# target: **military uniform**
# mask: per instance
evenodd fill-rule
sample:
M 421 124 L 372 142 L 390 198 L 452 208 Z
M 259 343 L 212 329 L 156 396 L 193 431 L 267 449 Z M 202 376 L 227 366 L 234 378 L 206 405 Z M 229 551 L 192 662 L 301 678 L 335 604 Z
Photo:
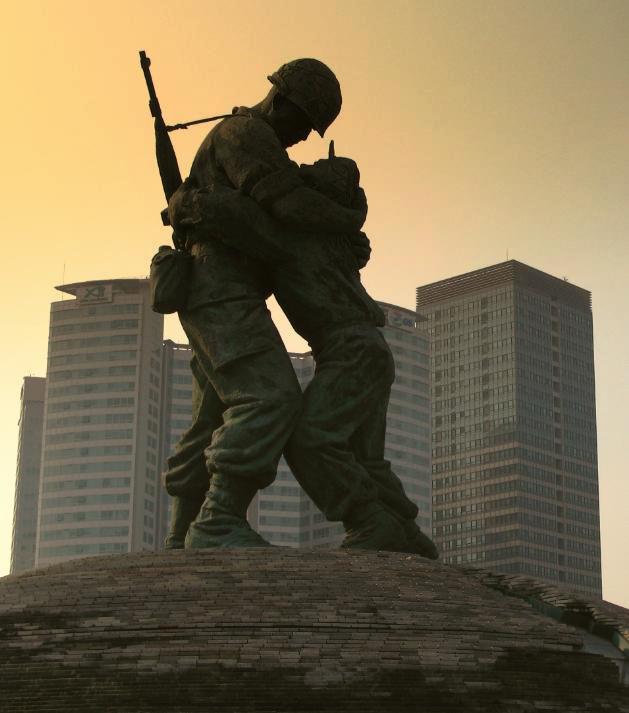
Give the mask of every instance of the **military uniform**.
M 382 312 L 362 287 L 357 271 L 346 265 L 351 257 L 346 237 L 283 230 L 266 212 L 277 199 L 304 184 L 297 166 L 291 162 L 268 123 L 250 110 L 240 109 L 234 119 L 227 119 L 210 134 L 197 154 L 181 203 L 181 215 L 196 257 L 188 309 L 179 315 L 200 366 L 193 386 L 201 405 L 191 429 L 183 437 L 176 454 L 170 459 L 166 482 L 170 494 L 188 497 L 205 489 L 208 479 L 194 450 L 212 438 L 205 453 L 208 472 L 248 477 L 259 489 L 272 482 L 280 452 L 294 427 L 285 455 L 300 484 L 329 519 L 342 520 L 351 532 L 352 524 L 384 507 L 405 523 L 413 520 L 418 512 L 384 457 L 386 411 L 394 370 L 391 352 L 376 326 L 384 324 Z M 298 419 L 283 362 L 288 356 L 274 345 L 280 341 L 261 301 L 266 290 L 271 288 L 293 327 L 311 344 L 317 364 L 316 372 L 304 395 L 304 408 Z M 401 530 L 387 539 L 367 539 L 371 544 L 406 541 Z M 219 404 L 224 406 L 223 424 L 216 428 Z M 245 404 L 237 404 L 244 383 L 248 392 Z M 281 378 L 268 391 L 268 379 Z
M 187 305 L 178 315 L 194 352 L 193 369 L 194 414 L 192 426 L 183 436 L 165 474 L 165 484 L 170 495 L 201 499 L 208 486 L 208 473 L 246 480 L 256 489 L 265 487 L 274 480 L 278 461 L 300 407 L 301 392 L 285 348 L 264 301 L 269 294 L 268 277 L 260 263 L 207 234 L 184 207 L 196 189 L 209 185 L 229 187 L 263 200 L 281 195 L 299 180 L 296 169 L 269 125 L 262 119 L 242 110 L 232 118 L 225 119 L 212 130 L 199 148 L 188 178 L 171 202 L 171 223 L 187 238 L 194 260 Z M 179 209 L 187 218 L 178 222 Z
M 298 481 L 328 519 L 349 522 L 354 514 L 376 503 L 384 505 L 401 519 L 412 520 L 417 516 L 417 506 L 406 497 L 401 483 L 383 456 L 387 406 L 394 373 L 394 362 L 389 348 L 377 327 L 384 325 L 384 314 L 363 287 L 356 269 L 346 235 L 306 233 L 286 229 L 268 215 L 258 203 L 235 192 L 217 187 L 213 191 L 197 194 L 195 206 L 197 220 L 215 224 L 222 241 L 255 255 L 276 257 L 267 263 L 274 295 L 293 327 L 311 345 L 316 363 L 315 376 L 305 390 L 303 406 L 285 450 L 285 456 Z

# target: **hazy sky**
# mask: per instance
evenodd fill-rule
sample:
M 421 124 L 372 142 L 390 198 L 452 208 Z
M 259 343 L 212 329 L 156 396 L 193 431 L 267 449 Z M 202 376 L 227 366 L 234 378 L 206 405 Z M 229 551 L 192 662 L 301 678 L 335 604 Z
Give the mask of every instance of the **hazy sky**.
M 342 113 L 329 132 L 339 153 L 357 159 L 371 207 L 366 227 L 375 251 L 363 279 L 374 297 L 413 308 L 415 286 L 505 260 L 506 254 L 592 291 L 594 309 L 604 585 L 606 598 L 629 607 L 627 430 L 629 339 L 627 332 L 629 252 L 629 1 L 540 0 L 330 1 L 265 0 L 222 3 L 184 1 L 24 2 L 5 7 L 0 55 L 4 69 L 2 131 L 4 229 L 1 332 L 6 342 L 1 379 L 0 574 L 8 572 L 20 387 L 23 375 L 45 375 L 49 302 L 60 297 L 52 287 L 66 281 L 146 275 L 154 249 L 170 237 L 158 218 L 164 201 L 154 161 L 152 127 L 137 52 L 144 48 L 153 60 L 153 74 L 166 119 L 172 123 L 230 111 L 233 105 L 256 103 L 269 88 L 265 77 L 285 61 L 302 56 L 320 57 L 336 71 L 345 94 Z M 205 128 L 173 135 L 184 175 Z M 327 152 L 327 141 L 314 137 L 291 153 L 298 160 L 314 160 Z M 303 349 L 303 344 L 274 310 L 288 349 Z M 170 318 L 166 336 L 183 340 L 178 324 Z

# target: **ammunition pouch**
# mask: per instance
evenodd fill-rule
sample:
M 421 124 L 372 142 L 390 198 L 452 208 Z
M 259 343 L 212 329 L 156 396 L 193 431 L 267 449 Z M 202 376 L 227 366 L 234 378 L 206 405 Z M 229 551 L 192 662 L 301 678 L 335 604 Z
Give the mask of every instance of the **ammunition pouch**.
M 192 270 L 193 258 L 188 252 L 170 247 L 165 245 L 160 247 L 157 253 L 153 256 L 150 267 L 150 281 L 151 303 L 153 311 L 163 314 L 169 314 L 185 309 L 187 301 Z

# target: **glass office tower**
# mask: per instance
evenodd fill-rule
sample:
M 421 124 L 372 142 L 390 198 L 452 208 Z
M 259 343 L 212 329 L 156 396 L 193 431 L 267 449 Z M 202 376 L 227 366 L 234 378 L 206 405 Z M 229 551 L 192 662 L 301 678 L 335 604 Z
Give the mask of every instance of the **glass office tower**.
M 180 344 L 168 339 L 163 341 L 162 367 L 160 461 L 160 474 L 167 470 L 167 458 L 174 452 L 175 447 L 184 431 L 190 427 L 192 419 L 192 377 L 190 365 L 192 350 L 188 344 Z M 157 524 L 157 550 L 161 548 L 169 528 L 171 500 L 161 482 L 159 488 Z
M 433 342 L 433 532 L 445 562 L 485 566 L 499 572 L 528 574 L 592 595 L 601 596 L 600 537 L 591 294 L 586 290 L 513 260 L 417 288 L 417 309 L 426 316 Z
M 163 317 L 150 309 L 148 280 L 117 279 L 63 285 L 57 289 L 73 298 L 54 302 L 51 307 L 47 375 L 47 382 L 36 560 L 37 566 L 86 555 L 154 549 L 156 542 L 156 516 L 160 487 L 158 478 L 160 401 Z
M 73 298 L 54 302 L 51 314 L 37 536 L 36 566 L 40 566 L 80 556 L 161 548 L 168 526 L 170 502 L 160 482 L 167 458 L 192 419 L 191 347 L 163 339 L 163 317 L 151 311 L 147 280 L 105 280 L 66 285 L 58 289 Z M 397 372 L 388 412 L 385 454 L 419 508 L 418 524 L 430 531 L 431 524 L 430 397 L 429 340 L 415 312 L 382 303 L 388 322 L 382 330 L 393 352 Z M 254 499 L 249 514 L 252 525 L 275 544 L 294 546 L 335 545 L 342 539 L 342 525 L 325 521 L 295 480 L 285 463 L 281 460 L 277 480 Z M 311 354 L 290 355 L 301 386 L 305 388 L 315 372 Z
M 24 377 L 21 393 L 21 402 L 14 507 L 10 572 L 17 573 L 33 568 L 35 563 L 36 536 L 37 532 L 39 488 L 42 442 L 45 392 L 46 382 L 45 377 Z

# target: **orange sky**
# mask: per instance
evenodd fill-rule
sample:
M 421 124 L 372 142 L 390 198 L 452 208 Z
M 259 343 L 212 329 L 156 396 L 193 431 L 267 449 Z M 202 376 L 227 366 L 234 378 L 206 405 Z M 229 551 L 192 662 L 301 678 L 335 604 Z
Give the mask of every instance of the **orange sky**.
M 344 91 L 344 109 L 329 133 L 340 153 L 357 159 L 371 206 L 367 227 L 375 251 L 363 279 L 374 297 L 413 308 L 416 286 L 513 257 L 593 291 L 605 597 L 629 607 L 629 570 L 626 553 L 629 495 L 626 458 L 629 339 L 627 332 L 629 252 L 629 93 L 629 4 L 623 0 L 531 2 L 527 0 L 354 1 L 236 0 L 231 3 L 162 0 L 95 3 L 51 1 L 14 3 L 4 11 L 2 133 L 4 230 L 1 332 L 8 344 L 0 377 L 3 400 L 0 496 L 0 574 L 8 572 L 20 385 L 24 374 L 45 374 L 49 301 L 59 298 L 52 286 L 67 281 L 146 275 L 151 254 L 169 238 L 158 218 L 164 203 L 153 156 L 152 131 L 137 51 L 144 48 L 153 59 L 153 73 L 166 119 L 173 122 L 229 111 L 233 105 L 254 103 L 267 92 L 266 75 L 288 59 L 312 55 L 326 61 L 337 73 Z M 184 174 L 205 130 L 199 127 L 173 137 Z M 315 137 L 291 152 L 297 160 L 312 160 L 325 154 L 328 142 Z M 274 310 L 289 350 L 304 347 Z M 170 318 L 166 335 L 182 340 L 178 325 Z

